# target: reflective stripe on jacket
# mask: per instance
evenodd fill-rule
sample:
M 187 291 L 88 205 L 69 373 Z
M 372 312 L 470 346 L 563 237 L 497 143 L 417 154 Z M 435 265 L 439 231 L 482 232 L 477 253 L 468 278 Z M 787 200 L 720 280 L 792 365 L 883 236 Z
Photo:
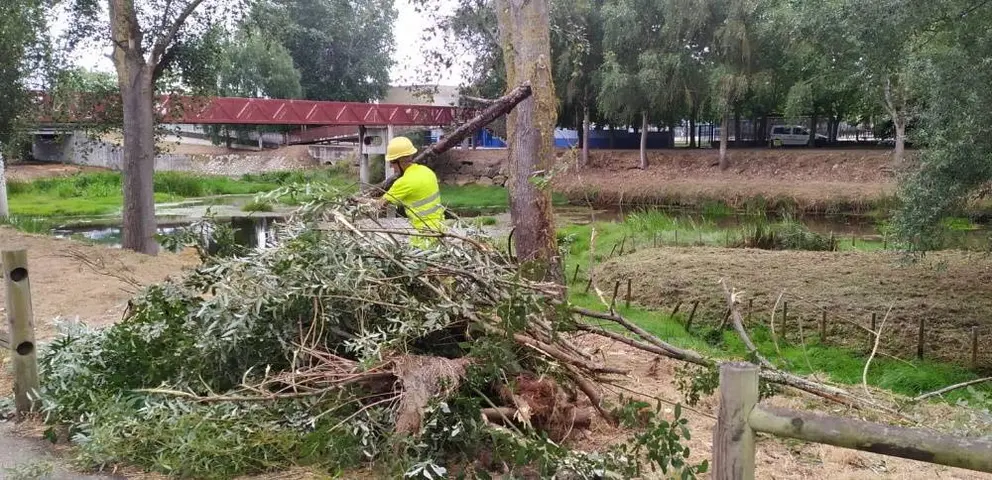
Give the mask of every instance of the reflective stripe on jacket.
M 385 195 L 386 201 L 403 206 L 413 227 L 420 231 L 443 231 L 444 208 L 441 203 L 438 182 L 435 173 L 428 167 L 418 164 L 413 164 L 406 168 L 403 174 L 391 187 Z

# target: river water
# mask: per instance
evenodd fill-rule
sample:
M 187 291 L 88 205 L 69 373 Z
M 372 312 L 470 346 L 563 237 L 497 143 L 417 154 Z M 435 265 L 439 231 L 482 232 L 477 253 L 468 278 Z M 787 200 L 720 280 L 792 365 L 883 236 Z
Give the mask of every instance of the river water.
M 235 229 L 239 244 L 255 247 L 262 246 L 271 234 L 272 225 L 286 219 L 293 210 L 283 207 L 273 212 L 243 212 L 240 207 L 252 197 L 227 197 L 219 204 L 217 198 L 191 200 L 173 204 L 157 205 L 158 233 L 166 235 L 203 218 L 212 217 L 218 222 L 228 223 Z M 871 216 L 833 215 L 829 216 L 807 216 L 795 219 L 814 232 L 845 238 L 881 241 L 883 237 L 877 218 Z M 51 230 L 51 234 L 58 237 L 74 237 L 112 246 L 120 246 L 120 218 L 103 216 L 84 219 L 74 218 Z M 555 207 L 557 226 L 595 222 L 624 222 L 629 215 L 645 210 L 598 209 L 581 206 L 568 205 Z M 735 230 L 757 219 L 753 216 L 743 213 L 705 216 L 702 212 L 655 208 L 674 220 L 689 224 L 702 221 L 717 229 Z M 490 221 L 481 224 L 496 223 L 480 228 L 490 235 L 499 236 L 509 231 L 509 215 L 504 212 L 454 211 L 457 216 L 471 224 L 474 217 L 493 217 Z M 970 230 L 956 233 L 959 238 L 964 238 L 964 244 L 973 245 L 987 241 L 988 231 L 983 225 Z

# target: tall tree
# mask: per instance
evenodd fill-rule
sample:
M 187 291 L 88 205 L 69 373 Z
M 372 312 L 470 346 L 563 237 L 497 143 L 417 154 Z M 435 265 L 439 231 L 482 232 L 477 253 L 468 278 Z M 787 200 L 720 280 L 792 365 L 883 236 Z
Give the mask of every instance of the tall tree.
M 721 118 L 721 127 L 719 165 L 721 170 L 729 169 L 729 160 L 726 156 L 730 115 L 747 94 L 754 79 L 754 57 L 756 38 L 755 29 L 763 14 L 766 0 L 714 0 L 712 11 L 715 16 L 712 24 L 717 26 L 714 32 L 713 46 L 715 70 L 714 91 L 716 99 L 715 103 Z
M 641 141 L 639 168 L 644 169 L 648 166 L 646 148 L 649 120 L 664 118 L 672 109 L 671 83 L 681 70 L 673 67 L 678 54 L 672 54 L 662 35 L 665 24 L 665 17 L 668 12 L 664 3 L 650 0 L 611 0 L 604 8 L 604 49 L 606 53 L 598 97 L 599 108 L 615 123 L 640 123 Z
M 158 246 L 154 239 L 156 228 L 153 188 L 155 145 L 155 107 L 156 95 L 168 76 L 172 86 L 182 82 L 183 71 L 195 75 L 201 65 L 196 39 L 210 30 L 213 22 L 223 16 L 222 7 L 234 12 L 244 7 L 247 0 L 232 3 L 220 0 L 67 0 L 74 21 L 69 34 L 71 47 L 87 39 L 109 43 L 123 106 L 123 131 L 124 141 L 123 190 L 124 194 L 122 248 L 150 254 L 157 254 Z
M 992 109 L 988 106 L 992 93 L 992 31 L 988 27 L 992 22 L 992 4 L 967 0 L 944 0 L 936 10 L 947 14 L 920 31 L 909 56 L 905 59 L 904 80 L 913 85 L 920 110 L 922 122 L 919 132 L 914 134 L 914 140 L 924 146 L 916 161 L 906 163 L 912 168 L 899 189 L 903 205 L 893 220 L 896 230 L 912 251 L 926 251 L 940 246 L 942 226 L 940 222 L 970 200 L 986 196 L 992 176 Z
M 603 61 L 603 29 L 601 12 L 605 1 L 600 0 L 552 1 L 552 51 L 555 61 L 555 88 L 560 100 L 559 121 L 560 126 L 581 129 L 582 152 L 579 164 L 584 167 L 588 164 L 589 147 L 588 143 L 591 121 L 598 116 L 596 101 L 600 80 L 600 71 Z
M 945 14 L 964 7 L 955 7 L 955 2 L 943 1 L 940 9 L 932 3 L 919 0 L 880 0 L 869 2 L 846 0 L 842 8 L 846 14 L 844 26 L 859 53 L 860 79 L 870 97 L 877 99 L 894 124 L 895 134 L 894 163 L 901 164 L 904 156 L 906 128 L 911 119 L 918 114 L 916 95 L 911 85 L 912 71 L 910 67 L 916 42 L 926 29 L 939 26 L 935 22 Z
M 42 2 L 38 0 L 6 0 L 0 4 L 0 74 L 0 218 L 7 218 L 9 214 L 4 169 L 6 163 L 4 159 L 12 148 L 12 141 L 16 138 L 23 115 L 30 108 L 30 98 L 26 82 L 32 65 L 38 59 L 41 33 L 45 31 L 45 25 Z
M 253 14 L 254 22 L 276 38 L 287 48 L 301 76 L 300 82 L 304 98 L 315 100 L 357 101 L 362 102 L 384 98 L 389 85 L 389 71 L 392 64 L 391 55 L 394 49 L 393 22 L 397 14 L 392 0 L 259 0 L 259 5 Z
M 301 73 L 294 65 L 290 52 L 270 33 L 251 23 L 245 23 L 232 33 L 225 32 L 221 42 L 219 59 L 214 66 L 217 80 L 212 93 L 222 96 L 273 98 L 285 99 L 302 98 Z M 230 148 L 233 134 L 242 139 L 252 132 L 260 133 L 266 131 L 283 131 L 290 127 L 282 126 L 206 125 L 203 129 L 214 137 L 215 142 L 223 138 Z
M 557 112 L 556 99 L 551 69 L 550 26 L 550 8 L 548 0 L 496 0 L 495 4 L 507 80 L 508 85 L 531 84 L 532 96 L 520 103 L 508 116 L 509 166 L 509 187 L 511 216 L 514 229 L 514 244 L 519 259 L 523 262 L 525 276 L 564 283 L 563 267 L 557 245 L 551 201 L 551 186 L 549 180 L 555 170 L 554 135 Z

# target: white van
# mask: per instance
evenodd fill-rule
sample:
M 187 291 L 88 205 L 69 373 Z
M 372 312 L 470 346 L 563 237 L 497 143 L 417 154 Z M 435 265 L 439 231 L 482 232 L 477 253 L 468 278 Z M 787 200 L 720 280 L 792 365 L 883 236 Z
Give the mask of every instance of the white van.
M 808 146 L 809 142 L 809 129 L 799 126 L 786 126 L 781 125 L 773 127 L 769 139 L 770 145 L 775 147 L 786 146 Z M 828 138 L 824 135 L 816 134 L 816 143 L 825 142 Z

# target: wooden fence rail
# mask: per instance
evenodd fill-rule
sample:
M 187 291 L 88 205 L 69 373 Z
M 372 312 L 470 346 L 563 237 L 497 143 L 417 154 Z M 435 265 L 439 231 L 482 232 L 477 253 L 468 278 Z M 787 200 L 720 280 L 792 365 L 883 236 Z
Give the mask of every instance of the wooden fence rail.
M 32 397 L 39 385 L 30 285 L 28 270 L 27 255 L 25 250 L 4 251 L 0 254 L 4 271 L 6 298 L 6 312 L 9 330 L 6 336 L 0 340 L 6 340 L 6 347 L 12 351 L 13 358 L 15 407 L 18 412 L 31 411 L 35 405 L 35 401 Z
M 755 432 L 761 432 L 813 442 L 979 471 L 992 473 L 992 438 L 967 438 L 949 435 L 930 430 L 905 428 L 763 405 L 758 402 L 758 366 L 748 363 L 724 363 L 720 371 L 720 399 L 718 423 L 714 433 L 713 456 L 713 478 L 719 480 L 753 479 L 755 467 Z

